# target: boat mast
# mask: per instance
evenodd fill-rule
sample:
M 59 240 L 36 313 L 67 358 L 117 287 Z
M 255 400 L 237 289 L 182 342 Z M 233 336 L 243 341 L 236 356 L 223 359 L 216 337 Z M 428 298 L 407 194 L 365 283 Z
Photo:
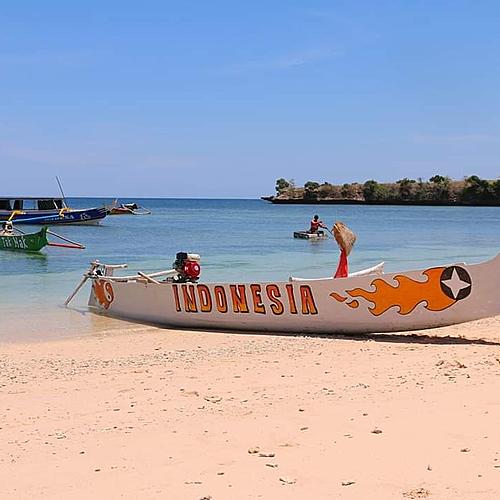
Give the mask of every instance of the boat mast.
M 56 179 L 62 196 L 65 207 L 69 206 L 67 204 L 65 195 L 59 178 L 60 177 L 56 176 Z

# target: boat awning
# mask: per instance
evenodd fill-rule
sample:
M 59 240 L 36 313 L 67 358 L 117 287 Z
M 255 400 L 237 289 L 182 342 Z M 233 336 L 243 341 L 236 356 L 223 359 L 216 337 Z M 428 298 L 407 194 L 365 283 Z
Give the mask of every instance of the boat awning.
M 21 210 L 25 209 L 46 210 L 60 209 L 65 207 L 65 204 L 62 198 L 58 197 L 23 197 L 16 196 L 12 197 L 0 197 L 0 210 Z

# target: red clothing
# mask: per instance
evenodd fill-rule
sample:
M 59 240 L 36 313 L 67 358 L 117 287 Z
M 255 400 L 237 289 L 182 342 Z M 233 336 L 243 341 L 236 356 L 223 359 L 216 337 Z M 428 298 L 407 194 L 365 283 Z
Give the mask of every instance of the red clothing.
M 316 220 L 312 219 L 310 223 L 310 232 L 312 233 L 316 232 L 319 228 L 324 226 L 321 220 Z
M 341 252 L 338 266 L 334 276 L 334 278 L 344 278 L 348 277 L 348 263 L 347 256 L 345 250 L 341 250 Z

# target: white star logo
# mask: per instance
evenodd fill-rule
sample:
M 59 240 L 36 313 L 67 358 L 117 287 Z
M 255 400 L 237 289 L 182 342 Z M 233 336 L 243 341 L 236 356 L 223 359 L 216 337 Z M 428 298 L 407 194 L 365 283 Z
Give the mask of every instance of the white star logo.
M 458 274 L 458 273 L 455 267 L 450 278 L 441 282 L 450 290 L 454 299 L 456 300 L 461 290 L 466 288 L 470 286 L 470 283 L 462 280 Z

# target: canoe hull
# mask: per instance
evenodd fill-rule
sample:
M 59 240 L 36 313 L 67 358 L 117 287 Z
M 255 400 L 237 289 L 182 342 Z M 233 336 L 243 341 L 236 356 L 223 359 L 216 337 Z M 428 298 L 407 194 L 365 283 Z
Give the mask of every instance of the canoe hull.
M 107 209 L 107 214 L 110 215 L 133 215 L 133 211 L 127 208 L 121 207 L 117 207 L 113 208 Z
M 67 209 L 61 212 L 60 210 L 50 210 L 38 211 L 40 210 L 26 211 L 24 213 L 13 215 L 12 222 L 16 224 L 46 225 L 61 224 L 98 224 L 107 215 L 105 208 L 80 209 L 82 210 Z M 8 220 L 13 211 L 0 210 L 0 220 Z
M 490 261 L 473 265 L 458 264 L 380 276 L 364 276 L 326 281 L 304 281 L 298 282 L 182 284 L 141 282 L 136 280 L 116 281 L 106 277 L 94 277 L 88 306 L 94 311 L 124 319 L 171 327 L 269 332 L 318 333 L 326 334 L 406 331 L 450 325 L 500 314 L 500 301 L 498 293 L 500 282 L 500 255 Z
M 30 252 L 37 252 L 43 249 L 48 243 L 46 234 L 48 229 L 44 226 L 39 232 L 21 235 L 4 236 L 0 236 L 0 249 L 5 250 Z
M 130 203 L 118 204 L 116 199 L 111 205 L 105 207 L 108 215 L 150 215 L 151 211 L 140 206 L 135 203 Z

